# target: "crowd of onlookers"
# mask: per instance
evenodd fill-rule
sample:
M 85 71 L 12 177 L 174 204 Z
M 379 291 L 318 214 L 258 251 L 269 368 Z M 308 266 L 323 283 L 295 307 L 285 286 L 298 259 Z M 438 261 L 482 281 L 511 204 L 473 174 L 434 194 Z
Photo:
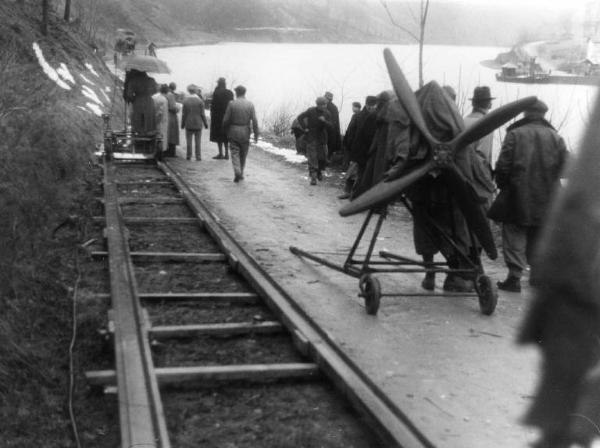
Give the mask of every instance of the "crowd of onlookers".
M 502 224 L 503 255 L 508 271 L 507 279 L 497 283 L 499 288 L 514 292 L 520 291 L 522 274 L 527 268 L 549 203 L 560 183 L 560 178 L 567 156 L 565 143 L 545 117 L 548 107 L 540 100 L 524 111 L 524 117 L 508 127 L 499 156 L 493 167 L 491 133 L 470 144 L 455 161 L 456 170 L 474 192 L 473 197 L 485 215 Z M 340 131 L 339 111 L 330 92 L 316 98 L 315 105 L 300 113 L 292 124 L 297 152 L 306 155 L 310 186 L 322 180 L 325 168 L 336 154 L 345 173 L 343 192 L 339 199 L 354 199 L 380 181 L 389 181 L 403 176 L 425 159 L 428 150 L 406 111 L 391 90 L 367 96 L 363 107 L 359 102 L 352 103 L 352 116 L 343 138 Z M 138 134 L 156 133 L 162 136 L 158 155 L 162 157 L 174 157 L 181 127 L 185 132 L 187 159 L 201 160 L 201 132 L 209 127 L 202 93 L 196 85 L 188 85 L 186 95 L 177 92 L 175 83 L 159 85 L 144 72 L 129 70 L 125 79 L 124 97 L 131 106 L 131 129 Z M 425 265 L 433 263 L 434 255 L 439 252 L 445 257 L 451 270 L 466 269 L 463 253 L 477 261 L 481 248 L 473 238 L 460 204 L 445 170 L 434 170 L 406 189 L 404 196 L 412 204 L 415 248 Z M 217 143 L 218 153 L 213 159 L 227 160 L 231 157 L 235 183 L 243 180 L 251 133 L 257 140 L 259 132 L 254 105 L 246 99 L 244 86 L 234 87 L 235 94 L 227 88 L 225 78 L 219 78 L 210 100 L 210 140 Z M 472 111 L 462 118 L 455 103 L 456 95 L 451 87 L 429 83 L 414 93 L 431 134 L 440 141 L 449 141 L 484 117 L 491 110 L 493 98 L 487 85 L 475 88 L 471 99 Z M 474 290 L 473 278 L 456 273 L 449 273 L 442 284 L 445 290 L 463 292 Z M 436 273 L 428 272 L 422 282 L 423 289 L 434 290 Z M 448 244 L 439 231 L 448 233 L 455 244 Z
M 157 85 L 154 79 L 148 76 L 146 72 L 130 69 L 126 74 L 124 88 L 124 99 L 131 107 L 130 121 L 132 130 L 136 135 L 146 136 L 151 135 L 157 137 L 158 146 L 156 154 L 157 158 L 168 157 L 176 157 L 176 147 L 180 144 L 179 135 L 181 127 L 185 132 L 187 160 L 202 160 L 201 147 L 201 135 L 203 129 L 208 129 L 208 122 L 205 111 L 206 105 L 200 88 L 193 84 L 188 85 L 186 94 L 178 93 L 176 83 Z M 244 179 L 244 170 L 252 131 L 256 142 L 259 132 L 254 105 L 245 98 L 246 88 L 240 85 L 235 87 L 235 99 L 232 91 L 227 88 L 225 78 L 220 78 L 210 100 L 210 140 L 217 143 L 219 152 L 214 158 L 228 160 L 230 152 L 234 174 L 234 183 Z M 181 124 L 178 114 L 181 110 Z
M 484 215 L 502 224 L 502 250 L 508 274 L 505 280 L 497 282 L 498 288 L 512 292 L 521 292 L 521 278 L 529 265 L 550 201 L 560 185 L 560 179 L 568 154 L 565 143 L 556 130 L 544 117 L 549 107 L 539 99 L 523 112 L 523 118 L 510 125 L 507 129 L 500 153 L 494 165 L 492 154 L 493 134 L 489 134 L 469 145 L 455 161 L 455 168 L 473 191 L 473 200 Z M 385 91 L 376 96 L 366 96 L 364 106 L 357 102 L 352 103 L 352 116 L 343 138 L 339 138 L 339 113 L 330 93 L 316 99 L 316 104 L 300 114 L 292 125 L 298 153 L 307 154 L 310 185 L 316 184 L 332 154 L 341 151 L 345 175 L 341 199 L 354 199 L 377 183 L 402 177 L 426 158 L 427 149 L 422 137 L 412 124 L 411 119 L 392 91 Z M 478 263 L 481 246 L 473 237 L 451 181 L 444 170 L 433 170 L 408 188 L 403 194 L 412 206 L 414 241 L 417 253 L 421 255 L 425 266 L 432 264 L 436 253 L 441 253 L 455 272 L 448 273 L 443 284 L 444 290 L 458 292 L 474 291 L 474 279 L 471 274 L 456 273 L 462 269 L 467 271 L 471 263 Z M 455 103 L 456 93 L 452 87 L 429 83 L 414 93 L 430 132 L 440 141 L 448 141 L 478 122 L 491 110 L 493 98 L 488 86 L 476 86 L 471 99 L 472 111 L 462 118 Z M 435 286 L 435 272 L 428 272 L 422 282 L 423 289 L 433 290 Z M 440 232 L 449 236 L 454 243 L 450 245 Z

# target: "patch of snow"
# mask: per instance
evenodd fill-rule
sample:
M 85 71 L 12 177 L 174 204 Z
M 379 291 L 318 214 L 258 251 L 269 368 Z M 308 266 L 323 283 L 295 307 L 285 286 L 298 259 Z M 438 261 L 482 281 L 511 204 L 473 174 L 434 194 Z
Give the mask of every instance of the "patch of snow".
M 57 69 L 56 70 L 60 77 L 65 80 L 70 82 L 75 85 L 76 83 L 75 79 L 73 77 L 65 64 L 66 63 L 61 63 L 59 68 Z
M 86 76 L 80 73 L 79 75 L 83 80 L 89 84 L 90 84 L 94 85 L 95 83 L 87 78 Z
M 86 107 L 91 110 L 94 114 L 100 117 L 102 114 L 103 113 L 101 108 L 96 104 L 95 104 L 88 102 L 87 104 L 86 102 Z
M 277 147 L 268 142 L 259 139 L 259 140 L 256 146 L 265 151 L 284 157 L 286 161 L 299 164 L 306 163 L 306 158 L 304 155 L 298 154 L 293 150 L 282 148 Z
M 110 103 L 110 98 L 108 96 L 104 91 L 105 90 L 100 90 L 100 91 L 108 103 L 109 101 Z
M 107 86 L 105 87 L 105 91 L 109 93 L 111 92 L 111 88 Z
M 82 94 L 98 104 L 102 106 L 103 104 L 99 99 L 95 92 L 89 87 L 85 85 L 83 86 L 82 87 Z
M 89 63 L 85 63 L 86 68 L 90 71 L 97 77 L 99 77 L 99 75 L 95 70 L 93 66 Z
M 46 75 L 52 80 L 60 87 L 66 90 L 71 90 L 71 87 L 63 80 L 55 69 L 48 64 L 44 57 L 40 47 L 35 41 L 32 45 L 37 58 L 40 65 Z

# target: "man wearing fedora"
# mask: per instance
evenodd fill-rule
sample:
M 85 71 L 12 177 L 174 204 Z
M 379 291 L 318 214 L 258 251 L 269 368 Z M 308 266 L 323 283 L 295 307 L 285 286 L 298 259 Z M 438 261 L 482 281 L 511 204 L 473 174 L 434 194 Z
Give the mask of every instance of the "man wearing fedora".
M 489 208 L 493 199 L 495 188 L 492 176 L 492 156 L 493 134 L 490 133 L 472 144 L 474 152 L 474 156 L 472 162 L 473 185 L 483 204 L 485 211 Z M 469 128 L 486 115 L 492 107 L 492 101 L 496 98 L 491 96 L 491 92 L 489 86 L 479 86 L 474 88 L 473 97 L 470 99 L 472 104 L 472 112 L 464 117 L 465 128 Z
M 500 192 L 494 204 L 499 203 L 502 196 L 505 203 L 493 219 L 502 223 L 502 241 L 504 261 L 508 269 L 508 275 L 506 280 L 496 283 L 500 289 L 512 292 L 521 292 L 520 280 L 523 272 L 530 260 L 539 236 L 539 231 L 544 222 L 548 209 L 553 197 L 560 185 L 560 178 L 568 156 L 565 142 L 555 129 L 544 117 L 549 107 L 542 101 L 538 100 L 522 113 L 525 117 L 509 126 L 495 168 L 495 179 Z

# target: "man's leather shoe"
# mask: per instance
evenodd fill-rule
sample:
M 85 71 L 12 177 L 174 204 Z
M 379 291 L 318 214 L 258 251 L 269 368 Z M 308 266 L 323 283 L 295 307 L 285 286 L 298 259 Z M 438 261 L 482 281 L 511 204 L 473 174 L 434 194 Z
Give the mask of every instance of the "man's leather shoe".
M 510 292 L 521 292 L 521 290 L 520 279 L 516 277 L 510 275 L 503 281 L 496 282 L 499 289 Z
M 426 273 L 426 274 L 421 284 L 422 288 L 426 290 L 433 291 L 435 288 L 435 273 Z
M 443 287 L 444 291 L 453 292 L 461 292 L 468 293 L 474 291 L 474 285 L 473 281 L 464 279 L 457 275 L 452 274 L 448 274 L 444 282 Z

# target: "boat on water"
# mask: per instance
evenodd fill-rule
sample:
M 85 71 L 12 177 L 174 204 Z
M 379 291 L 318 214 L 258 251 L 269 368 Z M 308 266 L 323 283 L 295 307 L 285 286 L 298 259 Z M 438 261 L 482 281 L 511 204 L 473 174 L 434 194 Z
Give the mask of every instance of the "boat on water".
M 552 72 L 539 72 L 531 70 L 525 73 L 518 70 L 518 68 L 512 64 L 505 64 L 499 73 L 496 73 L 496 80 L 500 82 L 507 82 L 529 84 L 559 84 L 582 85 L 600 85 L 600 73 L 576 74 Z

